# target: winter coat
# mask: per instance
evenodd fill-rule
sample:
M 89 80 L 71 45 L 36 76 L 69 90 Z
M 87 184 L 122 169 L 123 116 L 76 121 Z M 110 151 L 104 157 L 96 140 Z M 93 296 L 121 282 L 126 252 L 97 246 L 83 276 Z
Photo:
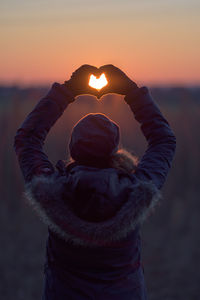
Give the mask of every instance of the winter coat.
M 46 251 L 44 295 L 42 299 L 83 299 L 122 300 L 147 299 L 141 256 L 140 226 L 153 209 L 160 198 L 160 190 L 164 183 L 171 165 L 175 150 L 176 139 L 168 123 L 153 100 L 147 88 L 143 87 L 136 92 L 132 92 L 124 98 L 132 110 L 136 120 L 141 124 L 141 129 L 148 143 L 147 149 L 133 174 L 111 167 L 95 167 L 73 163 L 67 166 L 62 161 L 58 162 L 55 169 L 43 151 L 43 144 L 47 134 L 56 121 L 62 114 L 72 100 L 72 96 L 64 85 L 54 83 L 48 94 L 36 106 L 18 130 L 15 139 L 14 145 L 25 182 L 26 196 L 44 222 L 48 225 L 49 232 Z

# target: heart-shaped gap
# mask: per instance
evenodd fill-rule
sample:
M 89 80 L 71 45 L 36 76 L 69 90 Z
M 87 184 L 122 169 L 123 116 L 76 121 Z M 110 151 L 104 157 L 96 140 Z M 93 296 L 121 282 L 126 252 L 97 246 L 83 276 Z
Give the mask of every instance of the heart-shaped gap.
M 89 79 L 89 86 L 98 90 L 100 90 L 108 84 L 108 82 L 104 73 L 102 73 L 98 79 L 95 75 L 91 74 L 90 78 Z

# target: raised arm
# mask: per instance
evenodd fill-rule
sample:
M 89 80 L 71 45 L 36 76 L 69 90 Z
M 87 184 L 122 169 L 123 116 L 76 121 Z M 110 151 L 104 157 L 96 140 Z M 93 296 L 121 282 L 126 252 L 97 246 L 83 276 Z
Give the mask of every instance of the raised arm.
M 88 86 L 89 77 L 91 73 L 96 74 L 98 73 L 97 68 L 89 65 L 83 65 L 74 72 L 69 80 L 64 83 L 65 84 L 54 83 L 46 96 L 42 99 L 39 102 L 33 110 L 27 117 L 21 126 L 17 131 L 14 141 L 14 146 L 22 173 L 26 182 L 30 181 L 34 175 L 48 174 L 52 174 L 54 170 L 53 166 L 48 159 L 47 155 L 43 151 L 43 145 L 46 137 L 50 129 L 62 114 L 67 107 L 69 103 L 74 101 L 76 96 L 89 93 L 95 95 L 96 92 Z
M 106 93 L 117 93 L 125 96 L 125 100 L 129 105 L 134 114 L 135 118 L 141 125 L 141 129 L 147 141 L 148 145 L 147 149 L 138 166 L 134 176 L 142 180 L 151 181 L 160 189 L 164 184 L 174 156 L 176 145 L 176 138 L 167 121 L 163 116 L 158 107 L 154 102 L 147 88 L 146 87 L 138 88 L 137 84 L 131 80 L 128 76 L 115 66 L 111 65 L 105 65 L 99 69 L 107 75 L 109 84 L 101 91 L 102 95 Z
M 135 118 L 141 125 L 141 129 L 147 141 L 148 145 L 147 149 L 140 162 L 135 173 L 135 176 L 142 180 L 152 181 L 159 189 L 163 186 L 172 163 L 173 158 L 175 153 L 176 143 L 176 139 L 174 134 L 169 124 L 160 111 L 158 107 L 153 100 L 147 88 L 143 87 L 136 90 L 131 91 L 125 96 L 125 100 L 129 105 L 134 114 Z
M 43 151 L 43 145 L 46 137 L 50 129 L 55 123 L 62 114 L 70 102 L 74 101 L 74 97 L 72 93 L 64 84 L 54 83 L 46 96 L 42 98 L 30 114 L 26 118 L 22 125 L 17 131 L 14 141 L 14 148 L 16 152 L 21 170 L 22 171 L 25 182 L 30 181 L 34 175 L 49 174 L 53 173 L 54 169 L 46 154 Z

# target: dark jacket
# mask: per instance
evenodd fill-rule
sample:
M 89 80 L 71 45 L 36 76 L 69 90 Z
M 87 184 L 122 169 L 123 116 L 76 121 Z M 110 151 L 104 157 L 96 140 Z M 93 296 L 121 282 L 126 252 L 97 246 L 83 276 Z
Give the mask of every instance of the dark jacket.
M 151 212 L 160 198 L 159 191 L 166 179 L 174 155 L 176 142 L 175 137 L 168 123 L 154 102 L 146 87 L 141 88 L 125 97 L 125 101 L 130 105 L 136 119 L 141 125 L 141 129 L 148 143 L 148 147 L 135 172 L 130 174 L 114 168 L 94 167 L 73 163 L 66 167 L 63 161 L 58 162 L 55 169 L 43 151 L 43 144 L 48 132 L 72 100 L 72 96 L 64 85 L 54 83 L 47 96 L 42 99 L 28 116 L 16 134 L 14 146 L 25 181 L 26 195 L 44 222 L 48 225 L 49 235 L 47 242 L 47 253 L 45 267 L 45 274 L 44 299 L 101 299 L 105 300 L 114 299 L 147 299 L 141 261 L 140 225 Z

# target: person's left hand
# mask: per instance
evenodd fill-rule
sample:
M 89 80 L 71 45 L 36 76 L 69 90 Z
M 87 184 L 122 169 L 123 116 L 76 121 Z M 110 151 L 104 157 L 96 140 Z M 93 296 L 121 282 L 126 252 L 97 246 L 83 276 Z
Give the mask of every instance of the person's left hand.
M 99 75 L 99 71 L 98 68 L 95 67 L 90 65 L 85 64 L 80 67 L 74 72 L 72 74 L 71 78 L 67 81 L 64 83 L 69 89 L 75 97 L 79 95 L 86 94 L 95 95 L 93 96 L 98 96 L 98 90 L 95 89 L 90 87 L 88 83 L 89 83 L 89 78 L 91 74 L 93 74 L 97 76 Z
M 99 67 L 99 72 L 101 73 L 105 73 L 106 77 L 108 81 L 108 84 L 99 91 L 99 95 L 98 96 L 100 97 L 108 93 L 115 93 L 121 95 L 126 95 L 130 92 L 129 91 L 138 89 L 138 88 L 137 84 L 126 75 L 122 70 L 111 64 L 110 64 Z

